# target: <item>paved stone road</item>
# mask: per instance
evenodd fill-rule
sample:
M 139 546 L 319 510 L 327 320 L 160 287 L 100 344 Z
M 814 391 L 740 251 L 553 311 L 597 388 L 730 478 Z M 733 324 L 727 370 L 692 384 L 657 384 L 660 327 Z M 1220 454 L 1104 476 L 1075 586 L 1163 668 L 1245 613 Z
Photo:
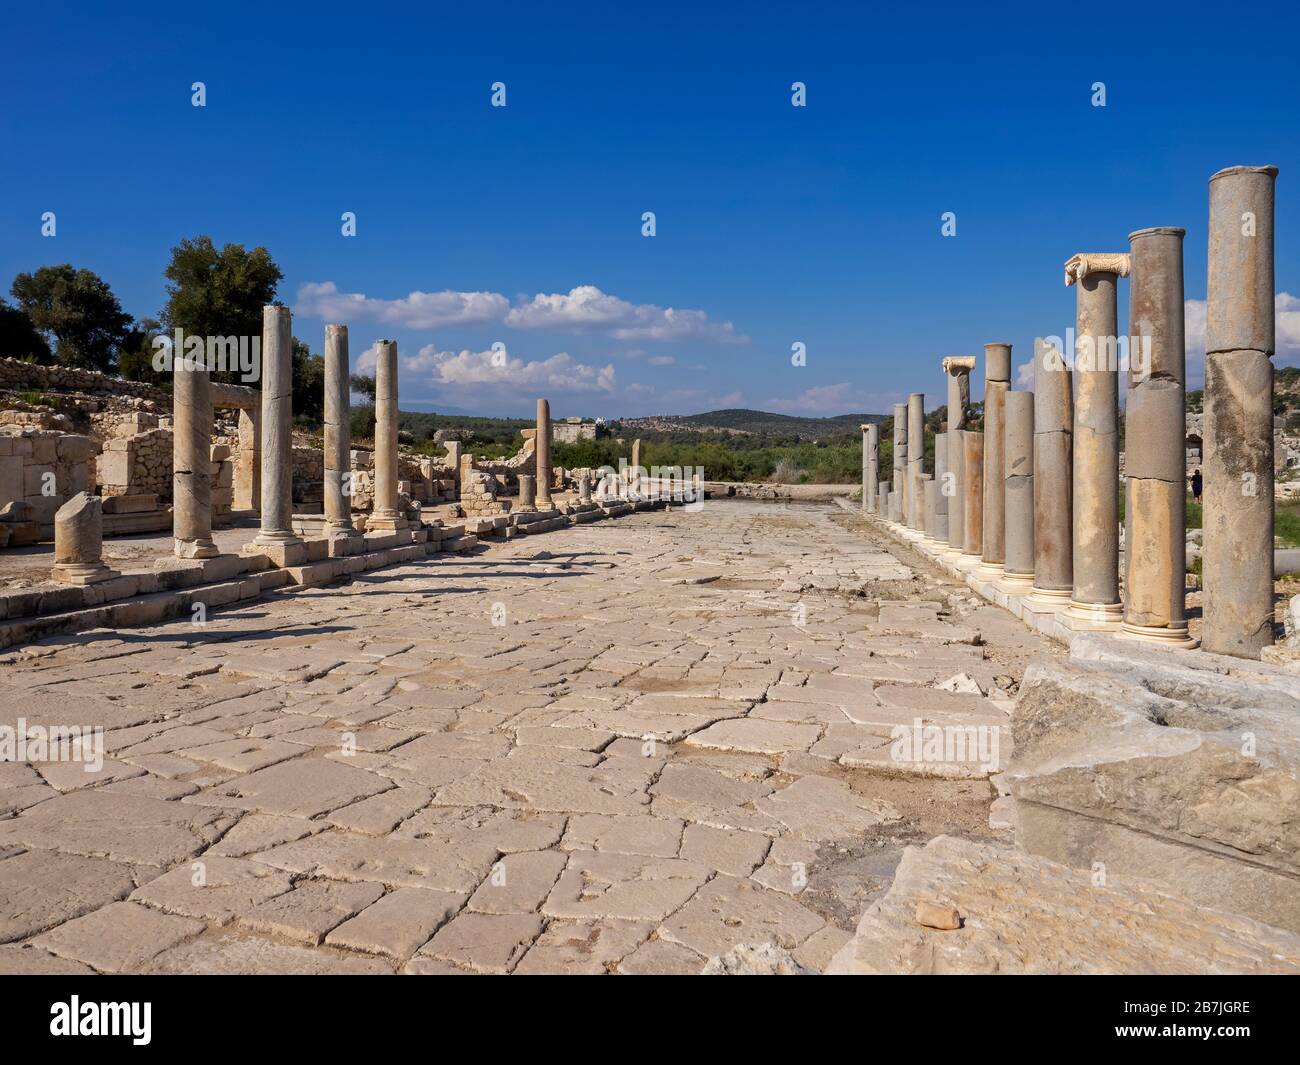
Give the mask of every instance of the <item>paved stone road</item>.
M 1007 696 L 1030 654 L 1053 653 L 1011 618 L 935 576 L 919 572 L 839 508 L 715 502 L 698 513 L 644 513 L 496 546 L 478 556 L 442 558 L 212 615 L 205 624 L 82 634 L 5 654 L 0 667 L 0 723 L 103 725 L 107 755 L 99 773 L 75 763 L 0 764 L 0 952 L 0 972 L 693 972 L 737 944 L 777 943 L 808 968 L 821 969 L 890 879 L 903 845 L 942 833 L 988 838 L 989 781 L 884 772 L 891 726 L 914 719 L 1006 723 Z M 938 690 L 952 675 L 965 673 L 991 695 Z

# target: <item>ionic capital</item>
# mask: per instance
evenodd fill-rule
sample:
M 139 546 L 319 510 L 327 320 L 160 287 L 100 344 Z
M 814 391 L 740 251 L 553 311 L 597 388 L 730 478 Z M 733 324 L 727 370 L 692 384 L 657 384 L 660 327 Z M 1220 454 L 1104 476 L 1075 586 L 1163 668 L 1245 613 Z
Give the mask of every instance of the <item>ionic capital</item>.
M 1130 272 L 1130 255 L 1126 253 L 1078 253 L 1065 262 L 1065 286 L 1070 286 L 1092 274 L 1099 273 L 1112 273 L 1122 277 L 1128 276 Z
M 977 358 L 973 356 L 949 356 L 942 359 L 942 368 L 946 374 L 953 376 L 967 375 L 973 371 L 977 364 Z

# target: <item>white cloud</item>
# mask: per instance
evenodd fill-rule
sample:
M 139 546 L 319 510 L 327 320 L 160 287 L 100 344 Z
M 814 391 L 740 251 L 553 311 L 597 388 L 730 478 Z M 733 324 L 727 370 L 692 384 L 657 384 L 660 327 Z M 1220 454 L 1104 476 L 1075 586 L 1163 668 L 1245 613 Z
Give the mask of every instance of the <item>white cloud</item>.
M 793 397 L 768 399 L 766 408 L 777 412 L 812 415 L 834 415 L 848 413 L 891 413 L 893 404 L 905 401 L 906 395 L 902 393 L 869 393 L 852 383 L 843 382 L 829 385 L 814 386 Z
M 673 365 L 677 361 L 673 356 L 652 356 L 648 361 L 649 365 L 658 366 Z
M 434 345 L 427 345 L 415 355 L 401 358 L 401 368 L 409 374 L 427 374 L 433 384 L 462 388 L 486 386 L 490 389 L 543 388 L 559 392 L 611 392 L 617 383 L 614 366 L 595 367 L 577 362 L 568 353 L 562 352 L 543 360 L 525 361 L 495 350 L 450 352 L 437 350 Z
M 339 292 L 334 282 L 308 283 L 300 285 L 293 313 L 338 322 L 368 320 L 413 329 L 431 329 L 452 326 L 474 326 L 499 321 L 506 315 L 510 302 L 499 293 L 442 291 L 433 293 L 412 290 L 405 298 L 389 300 L 368 297 L 364 294 Z
M 731 322 L 712 321 L 704 311 L 664 308 L 651 304 L 633 304 L 603 292 L 593 284 L 574 287 L 568 294 L 538 294 L 510 310 L 506 317 L 506 324 L 519 329 L 570 330 L 577 332 L 602 332 L 619 339 L 641 339 L 672 341 L 689 339 L 708 340 L 720 343 L 748 343 L 749 337 L 738 334 Z

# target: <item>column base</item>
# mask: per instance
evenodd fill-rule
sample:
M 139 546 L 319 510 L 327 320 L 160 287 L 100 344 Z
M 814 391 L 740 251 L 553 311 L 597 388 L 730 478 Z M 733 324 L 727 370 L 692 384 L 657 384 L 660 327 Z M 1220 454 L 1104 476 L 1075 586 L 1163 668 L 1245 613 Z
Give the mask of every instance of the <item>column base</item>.
M 1199 647 L 1201 641 L 1190 636 L 1185 623 L 1179 627 L 1167 626 L 1145 626 L 1123 621 L 1116 635 L 1127 638 L 1140 640 L 1177 648 L 1192 649 Z
M 189 540 L 177 538 L 174 542 L 174 557 L 185 559 L 201 559 L 217 557 L 221 552 L 210 538 Z
M 324 531 L 328 544 L 328 557 L 344 557 L 362 553 L 364 549 L 364 537 L 358 530 L 351 526 L 327 526 Z
M 987 562 L 982 561 L 980 565 L 974 570 L 973 576 L 978 580 L 996 584 L 1005 572 L 1005 565 L 1001 563 Z
M 1004 571 L 997 583 L 998 589 L 1008 595 L 1019 596 L 1029 596 L 1032 591 L 1033 577 L 1032 573 L 1016 573 Z
M 1071 598 L 1063 620 L 1074 631 L 1116 631 L 1124 619 L 1122 603 L 1102 604 L 1080 603 Z
M 269 558 L 275 568 L 283 568 L 304 564 L 308 559 L 308 546 L 303 540 L 295 536 L 290 540 L 281 540 L 263 541 L 260 537 L 241 548 L 241 555 L 264 555 Z
M 965 575 L 972 575 L 982 562 L 981 556 L 973 553 L 967 553 L 963 551 L 955 564 L 956 568 Z
M 1030 592 L 1025 601 L 1026 608 L 1035 608 L 1041 611 L 1063 611 L 1069 608 L 1073 591 L 1067 589 L 1043 589 L 1031 584 Z
M 58 583 L 79 586 L 84 586 L 99 583 L 119 577 L 120 573 L 101 562 L 95 563 L 58 563 L 53 566 L 51 572 L 51 579 Z
M 406 529 L 409 525 L 408 520 L 400 514 L 394 511 L 375 511 L 366 518 L 366 532 L 394 532 Z

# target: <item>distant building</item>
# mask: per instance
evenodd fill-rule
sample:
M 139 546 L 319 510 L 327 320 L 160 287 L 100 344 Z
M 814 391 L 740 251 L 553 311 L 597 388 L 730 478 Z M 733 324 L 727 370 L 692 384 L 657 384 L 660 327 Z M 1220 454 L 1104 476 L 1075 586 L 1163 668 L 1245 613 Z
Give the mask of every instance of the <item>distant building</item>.
M 604 425 L 598 421 L 574 417 L 570 417 L 561 422 L 555 422 L 552 426 L 552 438 L 554 442 L 565 443 L 575 443 L 581 440 L 594 440 L 607 433 Z

